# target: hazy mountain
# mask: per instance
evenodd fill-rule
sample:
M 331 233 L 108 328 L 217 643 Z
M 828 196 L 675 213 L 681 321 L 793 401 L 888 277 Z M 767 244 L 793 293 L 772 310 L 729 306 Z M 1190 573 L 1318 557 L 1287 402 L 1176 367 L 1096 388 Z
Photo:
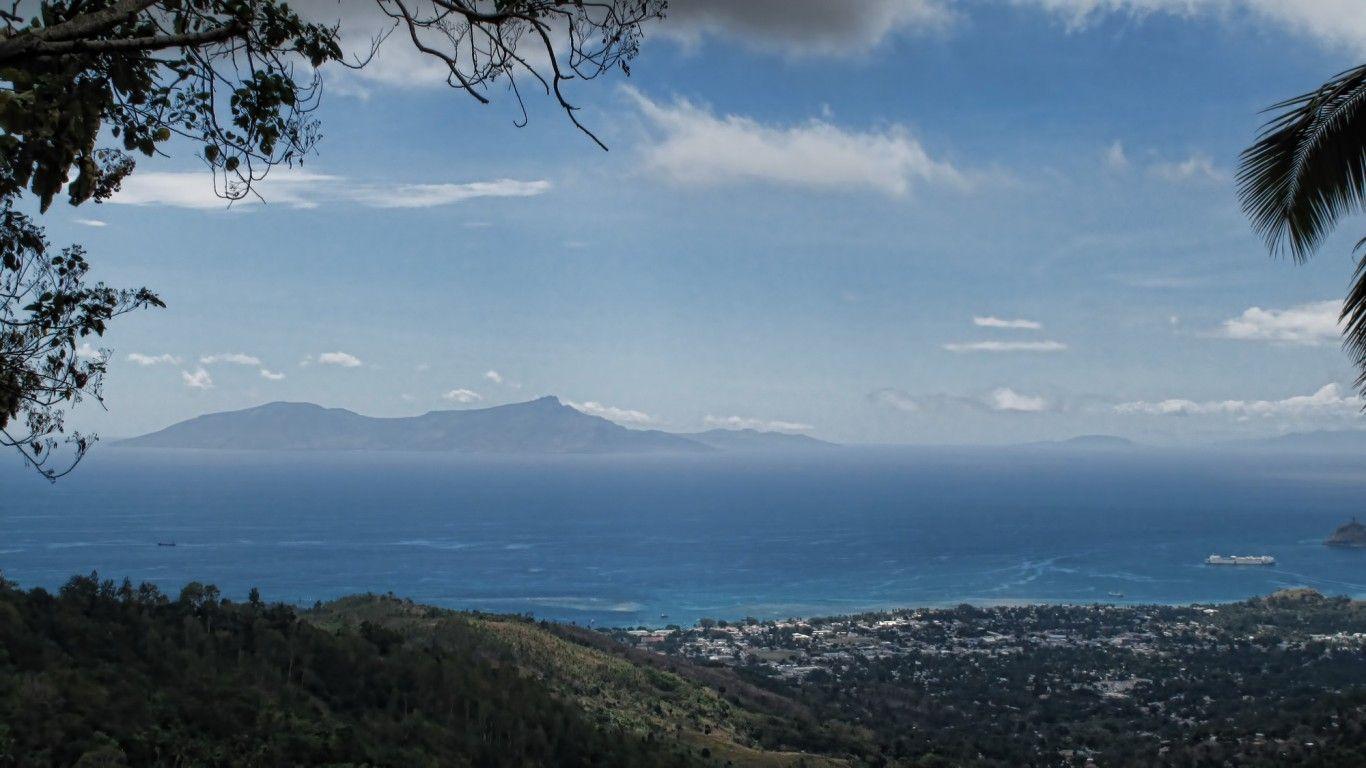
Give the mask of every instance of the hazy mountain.
M 602 418 L 589 415 L 564 405 L 556 397 L 545 397 L 533 401 L 474 410 L 435 411 L 413 417 L 387 418 L 368 417 L 343 409 L 330 409 L 311 404 L 278 402 L 244 410 L 209 414 L 191 419 L 150 434 L 122 441 L 118 445 L 138 447 L 253 450 L 264 449 L 301 450 L 406 450 L 487 453 L 611 453 L 700 452 L 714 450 L 708 445 L 670 433 L 629 429 Z
M 679 436 L 724 451 L 794 451 L 821 450 L 839 447 L 835 444 L 816 439 L 805 435 L 775 432 L 767 432 L 750 429 L 735 430 L 723 429 L 715 429 L 707 431 L 694 433 L 684 433 Z
M 1093 434 L 1095 435 L 1083 435 L 1063 440 L 1043 441 L 1027 443 L 1019 447 L 1038 448 L 1052 448 L 1078 450 L 1122 450 L 1134 448 L 1139 445 L 1129 439 L 1117 436 Z

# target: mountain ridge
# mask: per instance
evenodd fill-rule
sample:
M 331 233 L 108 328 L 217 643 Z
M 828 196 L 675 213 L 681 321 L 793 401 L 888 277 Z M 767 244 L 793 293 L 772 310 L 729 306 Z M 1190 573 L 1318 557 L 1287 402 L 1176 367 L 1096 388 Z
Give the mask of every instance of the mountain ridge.
M 370 417 L 342 408 L 330 408 L 307 402 L 276 401 L 244 409 L 204 414 L 147 434 L 118 441 L 115 446 L 183 449 L 260 450 L 401 450 L 499 454 L 703 453 L 721 450 L 775 450 L 783 446 L 803 447 L 832 445 L 802 435 L 749 431 L 737 436 L 723 435 L 724 429 L 688 435 L 654 430 L 631 429 L 576 409 L 551 395 L 524 402 L 461 410 L 433 410 L 416 416 Z

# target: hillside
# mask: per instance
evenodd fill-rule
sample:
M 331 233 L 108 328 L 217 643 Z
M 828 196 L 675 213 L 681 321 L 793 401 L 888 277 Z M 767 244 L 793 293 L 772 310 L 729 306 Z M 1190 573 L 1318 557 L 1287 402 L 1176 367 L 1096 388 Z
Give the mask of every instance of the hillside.
M 300 611 L 251 596 L 244 604 L 222 600 L 215 589 L 192 582 L 173 600 L 150 586 L 117 585 L 94 576 L 73 578 L 55 595 L 0 582 L 0 766 L 677 766 L 788 766 L 792 768 L 1071 765 L 1102 755 L 1105 765 L 1267 765 L 1358 766 L 1366 756 L 1366 604 L 1299 588 L 1240 603 L 1211 606 L 970 605 L 813 619 L 710 621 L 660 632 L 602 631 L 517 617 L 450 611 L 389 596 L 358 595 Z
M 413 417 L 385 418 L 368 417 L 343 409 L 331 409 L 307 403 L 272 403 L 244 410 L 203 415 L 149 434 L 119 442 L 121 446 L 186 449 L 285 450 L 401 450 L 512 454 L 705 452 L 713 449 L 686 438 L 654 430 L 633 430 L 564 405 L 554 396 L 531 401 L 482 409 L 435 411 Z
M 843 761 L 800 755 L 781 748 L 781 739 L 815 725 L 801 708 L 774 695 L 746 698 L 746 685 L 725 672 L 733 687 L 706 684 L 687 675 L 691 665 L 648 666 L 526 620 L 455 613 L 385 597 L 355 597 L 299 614 L 287 606 L 221 601 L 214 589 L 191 583 L 175 601 L 151 588 L 81 577 L 72 579 L 55 597 L 40 589 L 25 593 L 0 580 L 0 765 L 47 766 L 261 765 L 492 766 L 500 765 L 601 766 L 843 765 Z

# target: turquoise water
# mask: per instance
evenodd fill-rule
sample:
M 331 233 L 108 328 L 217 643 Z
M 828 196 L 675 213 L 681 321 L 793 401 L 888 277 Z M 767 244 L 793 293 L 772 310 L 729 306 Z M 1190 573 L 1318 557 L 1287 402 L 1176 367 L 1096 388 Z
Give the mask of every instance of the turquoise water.
M 613 625 L 691 622 L 698 618 L 781 617 L 899 606 L 1022 601 L 1182 602 L 1235 600 L 1289 586 L 1311 586 L 1327 593 L 1366 596 L 1366 552 L 1325 549 L 1322 539 L 1359 509 L 1366 494 L 1366 457 L 1130 452 L 1087 455 L 1056 451 L 846 448 L 808 456 L 494 459 L 425 454 L 176 453 L 103 447 L 69 478 L 52 487 L 11 462 L 0 468 L 0 568 L 21 585 L 54 588 L 75 572 L 149 581 L 173 591 L 190 579 L 215 583 L 231 598 L 258 586 L 266 598 L 306 604 L 349 593 L 390 591 L 425 603 Z M 1211 568 L 1201 563 L 1211 552 L 1274 555 L 1280 562 L 1272 568 Z

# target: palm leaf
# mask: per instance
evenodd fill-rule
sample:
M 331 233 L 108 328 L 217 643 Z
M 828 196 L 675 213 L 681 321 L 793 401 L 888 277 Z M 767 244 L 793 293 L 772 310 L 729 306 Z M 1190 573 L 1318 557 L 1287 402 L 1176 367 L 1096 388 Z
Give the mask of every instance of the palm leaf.
M 1270 107 L 1281 112 L 1267 123 L 1255 144 L 1243 152 L 1238 176 L 1239 194 L 1245 212 L 1274 255 L 1288 252 L 1298 262 L 1309 257 L 1342 216 L 1361 210 L 1366 190 L 1366 65 L 1344 72 L 1316 90 Z
M 1351 287 L 1340 315 L 1340 323 L 1343 329 L 1343 346 L 1352 356 L 1358 372 L 1356 383 L 1358 390 L 1366 393 L 1366 256 L 1358 262 Z M 1357 243 L 1356 250 L 1360 251 L 1366 243 L 1366 237 Z

